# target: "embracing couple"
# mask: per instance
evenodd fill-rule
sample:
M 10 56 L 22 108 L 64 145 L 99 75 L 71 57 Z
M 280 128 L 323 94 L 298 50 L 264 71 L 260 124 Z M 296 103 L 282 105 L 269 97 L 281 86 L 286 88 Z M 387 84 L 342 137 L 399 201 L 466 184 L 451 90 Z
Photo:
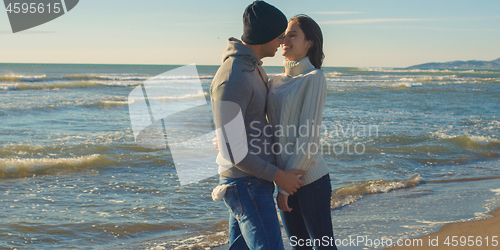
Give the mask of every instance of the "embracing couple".
M 335 249 L 330 207 L 331 189 L 329 170 L 319 148 L 319 130 L 326 98 L 326 81 L 321 68 L 323 57 L 323 39 L 321 29 L 315 21 L 304 15 L 297 15 L 289 21 L 281 11 L 263 1 L 255 1 L 246 8 L 243 17 L 244 31 L 240 41 L 231 37 L 223 54 L 223 63 L 217 72 L 211 85 L 210 91 L 215 125 L 218 130 L 215 142 L 220 151 L 217 160 L 219 167 L 220 183 L 213 193 L 214 200 L 223 199 L 229 210 L 229 249 L 272 250 L 284 249 L 273 193 L 277 184 L 278 188 L 277 203 L 284 227 L 293 249 L 312 249 L 311 244 L 317 249 Z M 281 45 L 284 58 L 284 72 L 269 80 L 262 66 L 261 58 L 274 56 Z M 220 108 L 226 104 L 238 109 Z

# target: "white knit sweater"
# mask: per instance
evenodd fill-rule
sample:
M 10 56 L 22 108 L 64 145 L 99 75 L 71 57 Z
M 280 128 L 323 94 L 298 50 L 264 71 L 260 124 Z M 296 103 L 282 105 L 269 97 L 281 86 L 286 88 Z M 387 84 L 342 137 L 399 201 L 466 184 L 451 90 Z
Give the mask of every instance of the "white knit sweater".
M 274 138 L 275 146 L 274 150 L 277 154 L 277 164 L 280 169 L 297 169 L 306 170 L 307 174 L 299 178 L 304 181 L 304 185 L 310 184 L 329 173 L 329 169 L 321 153 L 320 138 L 320 129 L 323 111 L 325 105 L 327 88 L 325 78 L 322 71 L 314 68 L 307 56 L 299 62 L 293 61 L 284 61 L 285 73 L 275 77 L 270 80 L 270 90 L 267 100 L 267 112 L 269 123 L 274 127 Z M 281 188 L 280 192 L 287 194 Z

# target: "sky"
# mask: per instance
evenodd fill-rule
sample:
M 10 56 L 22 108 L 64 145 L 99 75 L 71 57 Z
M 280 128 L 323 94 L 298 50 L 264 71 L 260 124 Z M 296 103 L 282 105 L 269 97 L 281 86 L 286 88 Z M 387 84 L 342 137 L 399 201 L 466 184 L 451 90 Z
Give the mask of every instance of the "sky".
M 75 63 L 108 64 L 166 64 L 183 65 L 193 63 L 200 65 L 219 65 L 229 37 L 241 37 L 243 29 L 242 16 L 244 9 L 253 1 L 227 0 L 196 1 L 190 0 L 177 1 L 163 0 L 81 0 L 73 10 L 54 20 L 28 30 L 13 34 L 6 11 L 0 11 L 0 63 Z M 500 57 L 500 0 L 460 0 L 323 0 L 268 0 L 267 2 L 277 7 L 289 18 L 297 14 L 306 14 L 316 20 L 322 29 L 324 37 L 324 66 L 339 67 L 404 67 L 429 62 L 441 62 L 457 60 L 493 60 Z M 281 66 L 283 59 L 280 48 L 275 57 L 263 59 L 265 66 Z

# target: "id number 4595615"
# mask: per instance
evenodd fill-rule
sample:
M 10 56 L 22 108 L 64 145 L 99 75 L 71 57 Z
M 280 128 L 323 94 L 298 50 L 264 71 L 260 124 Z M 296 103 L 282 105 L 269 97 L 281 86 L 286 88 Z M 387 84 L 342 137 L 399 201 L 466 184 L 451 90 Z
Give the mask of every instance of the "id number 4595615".
M 55 3 L 51 4 L 51 3 L 46 4 L 42 3 L 37 3 L 31 2 L 33 3 L 9 3 L 9 4 L 6 8 L 6 9 L 9 14 L 12 13 L 18 14 L 21 13 L 25 14 L 29 13 L 33 14 L 38 13 L 40 14 L 45 13 L 56 13 L 56 14 L 61 12 L 61 3 Z
M 484 237 L 480 236 L 447 236 L 443 243 L 444 245 L 451 246 L 459 246 L 457 245 L 464 246 L 498 246 L 499 244 L 498 240 L 498 236 L 488 236 Z

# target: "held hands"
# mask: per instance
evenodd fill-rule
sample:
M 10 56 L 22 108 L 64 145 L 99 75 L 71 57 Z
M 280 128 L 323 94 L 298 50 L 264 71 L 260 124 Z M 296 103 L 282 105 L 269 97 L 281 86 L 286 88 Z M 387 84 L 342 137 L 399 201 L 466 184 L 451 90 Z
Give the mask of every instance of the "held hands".
M 289 208 L 288 203 L 288 198 L 289 196 L 280 192 L 278 192 L 277 200 L 277 204 L 279 209 L 285 212 L 290 212 L 294 209 Z
M 298 178 L 301 176 L 306 174 L 306 171 L 293 169 L 288 170 L 278 170 L 278 171 L 274 179 L 277 185 L 281 188 L 287 193 L 291 195 L 297 191 L 301 186 L 304 182 Z M 213 146 L 218 150 L 219 150 L 217 138 L 215 136 L 212 140 Z M 284 208 L 288 208 L 287 202 L 288 198 L 288 195 L 281 194 L 287 197 L 281 199 L 286 199 L 285 202 L 286 206 L 287 207 L 283 206 Z M 286 210 L 281 209 L 284 211 Z
M 218 145 L 217 137 L 214 137 L 212 140 L 213 145 L 215 148 L 215 149 L 219 150 Z
M 284 193 L 278 192 L 277 200 L 277 204 L 279 209 L 285 212 L 291 212 L 293 209 L 288 206 L 288 201 L 289 195 Z M 287 174 L 288 174 L 292 173 L 299 181 L 299 187 L 294 190 L 296 191 L 290 192 L 289 192 L 282 187 L 280 186 L 283 190 L 284 189 L 286 193 L 292 194 L 298 190 L 303 184 L 303 183 L 304 182 L 299 179 L 298 179 L 301 175 L 306 174 L 306 172 L 302 170 L 287 170 L 283 171 Z
M 297 175 L 305 175 L 307 171 L 292 169 L 288 169 L 290 170 L 278 170 L 277 174 L 276 174 L 274 179 L 275 183 L 287 193 L 291 195 L 297 191 L 304 183 Z

